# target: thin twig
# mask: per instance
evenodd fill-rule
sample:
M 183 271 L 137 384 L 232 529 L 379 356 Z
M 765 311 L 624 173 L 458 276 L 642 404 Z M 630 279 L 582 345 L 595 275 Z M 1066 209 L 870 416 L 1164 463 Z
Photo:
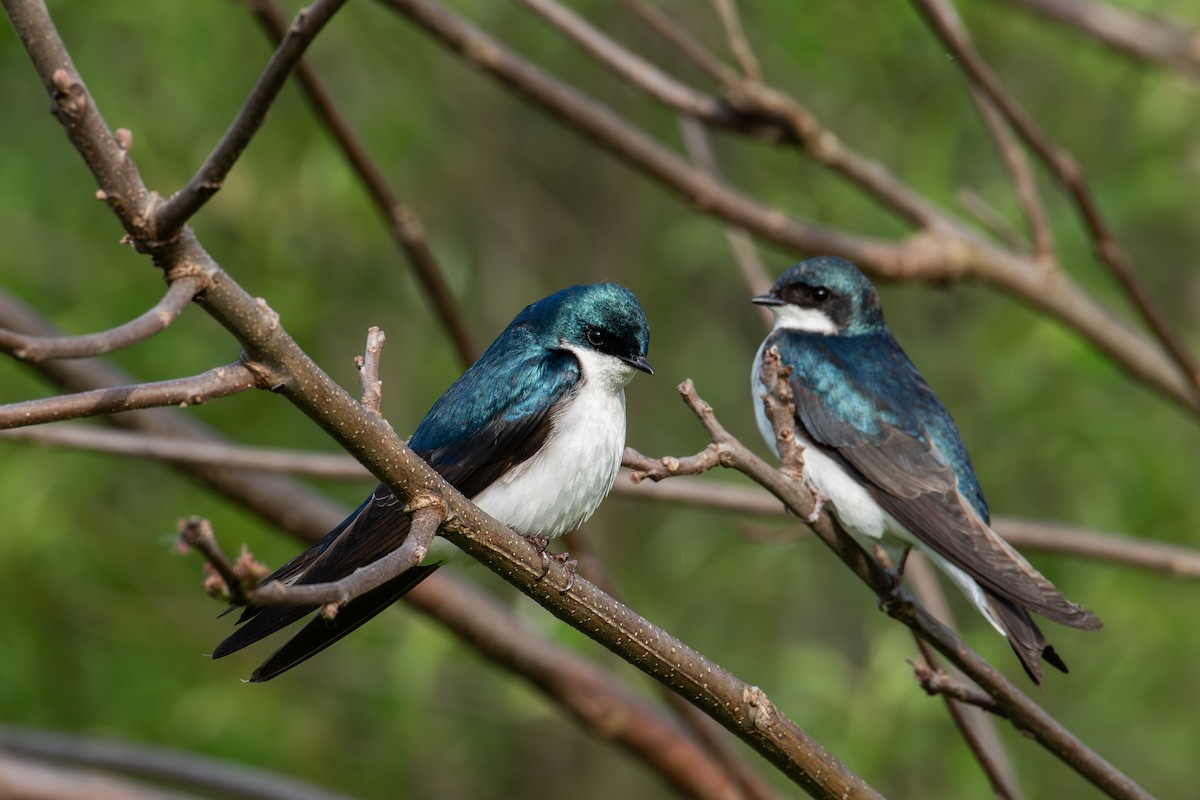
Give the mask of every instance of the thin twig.
M 1193 79 L 1200 79 L 1200 50 L 1196 26 L 1177 23 L 1165 19 L 1158 10 L 1148 13 L 1098 0 L 1003 0 L 1012 5 L 1022 7 L 1084 34 L 1119 52 L 1154 63 L 1159 63 Z
M 73 419 L 161 406 L 184 406 L 200 404 L 255 388 L 259 385 L 260 376 L 242 363 L 233 363 L 192 377 L 99 390 L 22 402 L 0 406 L 0 430 L 67 419 Z
M 755 119 L 735 110 L 723 101 L 679 81 L 639 55 L 622 46 L 587 20 L 555 0 L 518 0 L 539 15 L 550 25 L 564 34 L 584 52 L 615 74 L 641 90 L 651 97 L 686 116 L 701 120 L 710 125 L 741 132 L 763 141 L 778 142 L 784 139 L 787 131 L 775 120 Z
M 1057 263 L 1054 238 L 1038 188 L 1036 179 L 1025 153 L 1019 146 L 1001 115 L 990 100 L 973 85 L 970 95 L 1001 157 L 1002 162 L 1011 179 L 1018 204 L 1026 223 L 1033 257 L 1041 266 L 1048 269 L 1055 267 Z
M 973 85 L 979 87 L 1026 143 L 1038 155 L 1069 193 L 1091 238 L 1095 253 L 1117 279 L 1145 321 L 1191 385 L 1193 397 L 1200 398 L 1200 365 L 1171 326 L 1136 273 L 1131 262 L 1114 236 L 1088 184 L 1082 165 L 1047 136 L 1009 93 L 995 74 L 975 50 L 962 30 L 955 25 L 946 9 L 946 0 L 912 0 L 943 44 L 955 54 L 955 63 L 959 64 Z
M 464 366 L 473 363 L 479 353 L 441 268 L 426 239 L 424 227 L 415 211 L 401 200 L 370 155 L 365 145 L 309 61 L 303 58 L 296 68 L 296 75 L 318 118 L 334 137 L 351 167 L 357 173 L 385 220 L 392 238 L 405 254 L 419 282 L 433 306 L 442 325 L 450 336 Z M 278 0 L 251 0 L 251 8 L 268 35 L 278 45 L 287 34 L 288 23 Z
M 372 481 L 372 475 L 355 460 L 343 454 L 269 448 L 201 441 L 192 439 L 107 429 L 85 424 L 57 423 L 52 425 L 31 426 L 0 431 L 0 438 L 120 455 L 154 459 L 172 463 L 221 467 L 231 471 L 247 469 L 268 472 L 286 473 L 335 481 Z
M 380 354 L 386 339 L 384 332 L 377 326 L 369 327 L 364 356 L 355 356 L 355 363 L 359 372 L 359 380 L 363 392 L 361 400 L 363 405 L 377 415 L 382 414 L 380 409 L 382 398 L 382 382 L 379 377 L 380 365 Z
M 637 484 L 647 479 L 657 482 L 669 477 L 685 475 L 697 475 L 721 465 L 719 448 L 715 444 L 711 444 L 692 456 L 678 457 L 666 457 L 656 460 L 642 454 L 630 447 L 625 447 L 622 464 L 634 471 L 629 474 L 630 482 Z
M 1193 548 L 1117 534 L 1091 531 L 1059 523 L 1009 518 L 997 518 L 992 521 L 994 530 L 1016 547 L 1098 560 L 1160 572 L 1172 577 L 1194 580 L 1200 578 L 1200 552 Z
M 744 282 L 748 288 L 750 296 L 757 296 L 768 291 L 772 282 L 750 235 L 745 229 L 731 225 L 723 225 L 722 231 Z M 716 160 L 707 134 L 703 126 L 693 117 L 680 115 L 679 122 L 685 148 L 692 163 L 710 175 L 719 176 Z M 773 317 L 769 309 L 757 305 L 756 311 L 768 331 L 773 325 Z
M 104 800 L 204 800 L 201 796 L 193 793 L 150 786 L 107 774 L 98 774 L 94 771 L 58 766 L 49 766 L 36 760 L 9 756 L 0 749 L 0 796 L 12 800 L 76 800 L 99 797 L 102 790 Z
M 34 362 L 50 359 L 91 357 L 109 353 L 146 340 L 167 327 L 203 288 L 206 279 L 199 275 L 180 277 L 172 283 L 163 298 L 153 307 L 135 319 L 109 330 L 86 335 L 59 337 L 33 337 L 6 330 L 0 329 L 0 351 L 7 352 L 17 359 Z
M 931 666 L 923 661 L 910 661 L 915 677 L 923 689 L 930 695 L 942 695 L 956 701 L 971 705 L 1002 718 L 1008 718 L 1004 708 L 985 692 L 957 681 L 944 671 Z
M 947 695 L 943 695 L 944 704 L 960 734 L 991 784 L 993 791 L 999 800 L 1019 800 L 1021 794 L 1011 762 L 998 729 L 996 717 L 986 714 Z M 910 553 L 905 565 L 905 576 L 917 596 L 930 612 L 956 631 L 954 615 L 933 567 L 920 552 Z M 913 636 L 925 664 L 934 669 L 938 668 L 937 656 L 930 644 L 922 639 L 914 631 Z
M 182 189 L 155 209 L 153 221 L 156 241 L 165 241 L 173 237 L 208 200 L 217 193 L 240 156 L 261 127 L 280 92 L 308 46 L 337 11 L 345 4 L 346 0 L 315 0 L 311 6 L 298 13 L 287 34 L 269 61 L 239 112 L 220 141 L 198 171 Z
M 705 47 L 695 40 L 688 32 L 678 25 L 666 14 L 653 5 L 642 0 L 621 0 L 622 4 L 641 20 L 644 25 L 718 82 L 723 83 L 735 77 L 733 71 Z
M 200 551 L 220 574 L 228 589 L 230 598 L 239 605 L 266 606 L 325 606 L 327 616 L 333 617 L 337 608 L 396 577 L 405 571 L 418 565 L 424 557 L 446 515 L 443 500 L 434 496 L 416 499 L 420 505 L 412 513 L 411 529 L 400 547 L 368 565 L 357 569 L 344 578 L 332 582 L 304 584 L 286 584 L 275 581 L 251 588 L 247 587 L 219 547 L 208 521 L 195 517 L 182 521 L 180 528 L 181 542 Z
M 1019 207 L 1022 211 L 1027 225 L 1034 259 L 1045 268 L 1050 269 L 1056 265 L 1053 236 L 1030 164 L 1004 120 L 1003 116 L 984 92 L 972 83 L 969 93 L 1011 179 Z M 950 24 L 954 25 L 965 40 L 970 41 L 970 35 L 953 5 L 947 2 L 942 7 Z
M 760 66 L 742 26 L 740 15 L 735 0 L 712 0 L 717 11 L 728 40 L 730 51 L 738 63 L 744 78 L 754 81 L 761 81 L 762 75 Z
M 967 212 L 984 228 L 1007 247 L 1018 252 L 1029 250 L 1029 244 L 1004 216 L 991 205 L 978 193 L 970 188 L 961 188 L 955 195 L 960 206 Z

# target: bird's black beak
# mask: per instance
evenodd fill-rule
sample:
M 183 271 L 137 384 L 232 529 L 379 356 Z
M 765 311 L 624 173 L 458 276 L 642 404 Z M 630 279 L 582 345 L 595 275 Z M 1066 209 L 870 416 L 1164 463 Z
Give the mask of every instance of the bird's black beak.
M 784 305 L 785 303 L 773 290 L 764 294 L 753 297 L 750 301 L 755 304 L 767 306 L 775 306 Z
M 622 361 L 632 367 L 651 375 L 655 374 L 653 370 L 645 356 L 640 356 L 633 357 L 620 357 Z

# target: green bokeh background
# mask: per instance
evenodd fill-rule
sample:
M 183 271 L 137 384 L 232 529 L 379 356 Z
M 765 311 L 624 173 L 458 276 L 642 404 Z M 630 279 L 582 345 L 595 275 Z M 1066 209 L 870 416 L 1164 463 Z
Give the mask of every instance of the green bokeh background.
M 268 685 L 242 684 L 263 649 L 215 663 L 203 657 L 230 628 L 200 589 L 200 560 L 170 554 L 176 517 L 209 516 L 227 545 L 242 541 L 274 565 L 298 548 L 245 513 L 156 464 L 0 441 L 0 721 L 176 747 L 266 767 L 367 798 L 661 797 L 671 792 L 638 765 L 580 730 L 523 683 L 494 670 L 436 626 L 406 610 L 387 614 L 318 659 Z M 485 345 L 524 304 L 570 283 L 617 279 L 637 291 L 651 319 L 654 378 L 639 377 L 629 389 L 629 443 L 648 454 L 692 453 L 705 439 L 673 388 L 690 376 L 729 429 L 756 446 L 747 372 L 762 333 L 719 226 L 445 52 L 378 4 L 351 2 L 315 43 L 311 54 L 388 177 L 419 214 L 477 341 Z M 776 523 L 613 498 L 584 529 L 633 607 L 769 694 L 781 709 L 889 797 L 986 797 L 987 785 L 937 702 L 913 686 L 909 634 L 877 612 L 874 599 L 814 540 L 750 542 L 742 533 Z M 1195 420 L 1127 377 L 1072 333 L 982 286 L 881 285 L 891 327 L 956 416 L 995 514 L 1053 520 L 1189 545 L 1200 530 L 1200 437 Z M 205 247 L 251 293 L 265 297 L 300 344 L 347 388 L 368 325 L 386 329 L 384 412 L 400 432 L 409 431 L 462 368 L 361 187 L 294 87 L 289 88 L 222 190 L 193 222 Z M 971 2 L 961 8 L 983 52 L 1046 131 L 1077 155 L 1139 272 L 1193 348 L 1199 347 L 1200 135 L 1195 84 L 1124 59 L 999 4 Z M 1015 220 L 1007 179 L 968 100 L 959 70 L 907 4 L 808 3 L 748 7 L 746 23 L 769 81 L 795 94 L 851 146 L 884 163 L 944 207 L 967 186 Z M 1129 569 L 1034 554 L 1035 563 L 1072 598 L 1094 608 L 1107 627 L 1094 635 L 1054 627 L 1050 636 L 1073 669 L 1033 695 L 1071 730 L 1160 797 L 1190 797 L 1199 776 L 1200 638 L 1195 635 L 1196 586 Z M 65 40 L 110 125 L 133 131 L 133 154 L 150 188 L 174 192 L 205 157 L 243 101 L 271 51 L 247 11 L 233 2 L 63 2 L 51 3 Z M 73 333 L 105 329 L 155 303 L 162 284 L 149 262 L 117 243 L 121 232 L 60 129 L 11 26 L 0 26 L 0 283 Z M 715 147 L 729 181 L 801 216 L 875 235 L 902 236 L 903 225 L 862 195 L 788 151 L 716 136 Z M 459 2 L 460 11 L 678 147 L 675 118 L 601 71 L 530 14 L 508 3 Z M 161 335 L 112 359 L 145 381 L 192 374 L 236 358 L 237 344 L 196 308 Z M 331 442 L 280 397 L 255 392 L 187 411 L 244 443 L 331 450 Z M 1046 193 L 1065 268 L 1123 315 L 1129 310 L 1055 190 Z M 1028 798 L 1091 797 L 1095 791 L 1028 740 L 1003 730 Z M 511 600 L 515 613 L 559 643 L 604 663 L 650 696 L 650 682 L 477 567 L 465 574 Z M 591 1 L 576 7 L 613 35 L 699 82 L 616 5 Z M 1014 678 L 1024 680 L 1006 645 L 954 597 L 966 640 Z M 0 360 L 0 401 L 31 398 L 51 392 L 21 365 Z M 719 33 L 708 4 L 670 3 L 672 13 L 720 51 Z M 353 505 L 367 486 L 328 485 L 320 488 Z M 1195 9 L 1178 0 L 1154 8 L 1183 19 Z M 763 249 L 773 273 L 796 256 Z

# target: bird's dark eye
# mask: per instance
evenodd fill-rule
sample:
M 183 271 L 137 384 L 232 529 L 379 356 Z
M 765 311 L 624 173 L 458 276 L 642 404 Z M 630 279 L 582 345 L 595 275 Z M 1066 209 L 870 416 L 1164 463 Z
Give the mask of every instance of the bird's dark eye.
M 600 329 L 589 327 L 585 332 L 589 344 L 594 348 L 602 352 L 606 352 L 610 345 L 610 337 L 606 332 Z
M 818 303 L 823 303 L 829 299 L 831 295 L 830 289 L 822 286 L 811 288 L 809 294 L 812 301 Z

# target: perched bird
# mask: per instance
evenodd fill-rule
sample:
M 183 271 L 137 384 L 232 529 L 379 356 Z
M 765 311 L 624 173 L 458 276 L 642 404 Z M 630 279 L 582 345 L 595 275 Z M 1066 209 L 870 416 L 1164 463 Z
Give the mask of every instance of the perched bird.
M 575 529 L 590 517 L 613 486 L 622 459 L 626 428 L 624 388 L 637 370 L 652 374 L 647 357 L 649 330 L 642 307 L 633 293 L 615 283 L 568 287 L 524 308 L 485 352 L 435 403 L 410 439 L 409 446 L 449 482 L 491 516 L 530 538 L 550 539 Z M 316 544 L 264 580 L 308 584 L 338 580 L 400 547 L 409 530 L 410 520 L 388 488 L 380 484 L 361 506 Z M 437 538 L 423 563 L 347 603 L 332 620 L 317 616 L 272 655 L 252 674 L 250 681 L 264 681 L 294 667 L 345 636 L 392 604 L 460 551 L 444 539 Z M 314 607 L 250 607 L 242 613 L 239 628 L 214 650 L 213 658 L 226 656 L 308 615 Z
M 871 553 L 879 545 L 898 573 L 909 548 L 915 546 L 956 583 L 985 618 L 1006 637 L 1031 679 L 1040 684 L 1043 660 L 1065 673 L 1067 668 L 1030 617 L 1029 610 L 1069 627 L 1097 630 L 1102 624 L 1090 611 L 1068 601 L 1059 590 L 991 529 L 988 508 L 955 422 L 887 328 L 875 288 L 854 264 L 836 257 L 817 257 L 798 263 L 784 272 L 769 292 L 752 299 L 772 311 L 776 325 L 760 347 L 751 375 L 757 423 L 768 444 L 776 450 L 776 438 L 763 406 L 762 357 L 770 347 L 778 348 L 781 364 L 791 368 L 797 438 L 803 445 L 804 477 L 819 498 L 829 502 L 840 523 Z

